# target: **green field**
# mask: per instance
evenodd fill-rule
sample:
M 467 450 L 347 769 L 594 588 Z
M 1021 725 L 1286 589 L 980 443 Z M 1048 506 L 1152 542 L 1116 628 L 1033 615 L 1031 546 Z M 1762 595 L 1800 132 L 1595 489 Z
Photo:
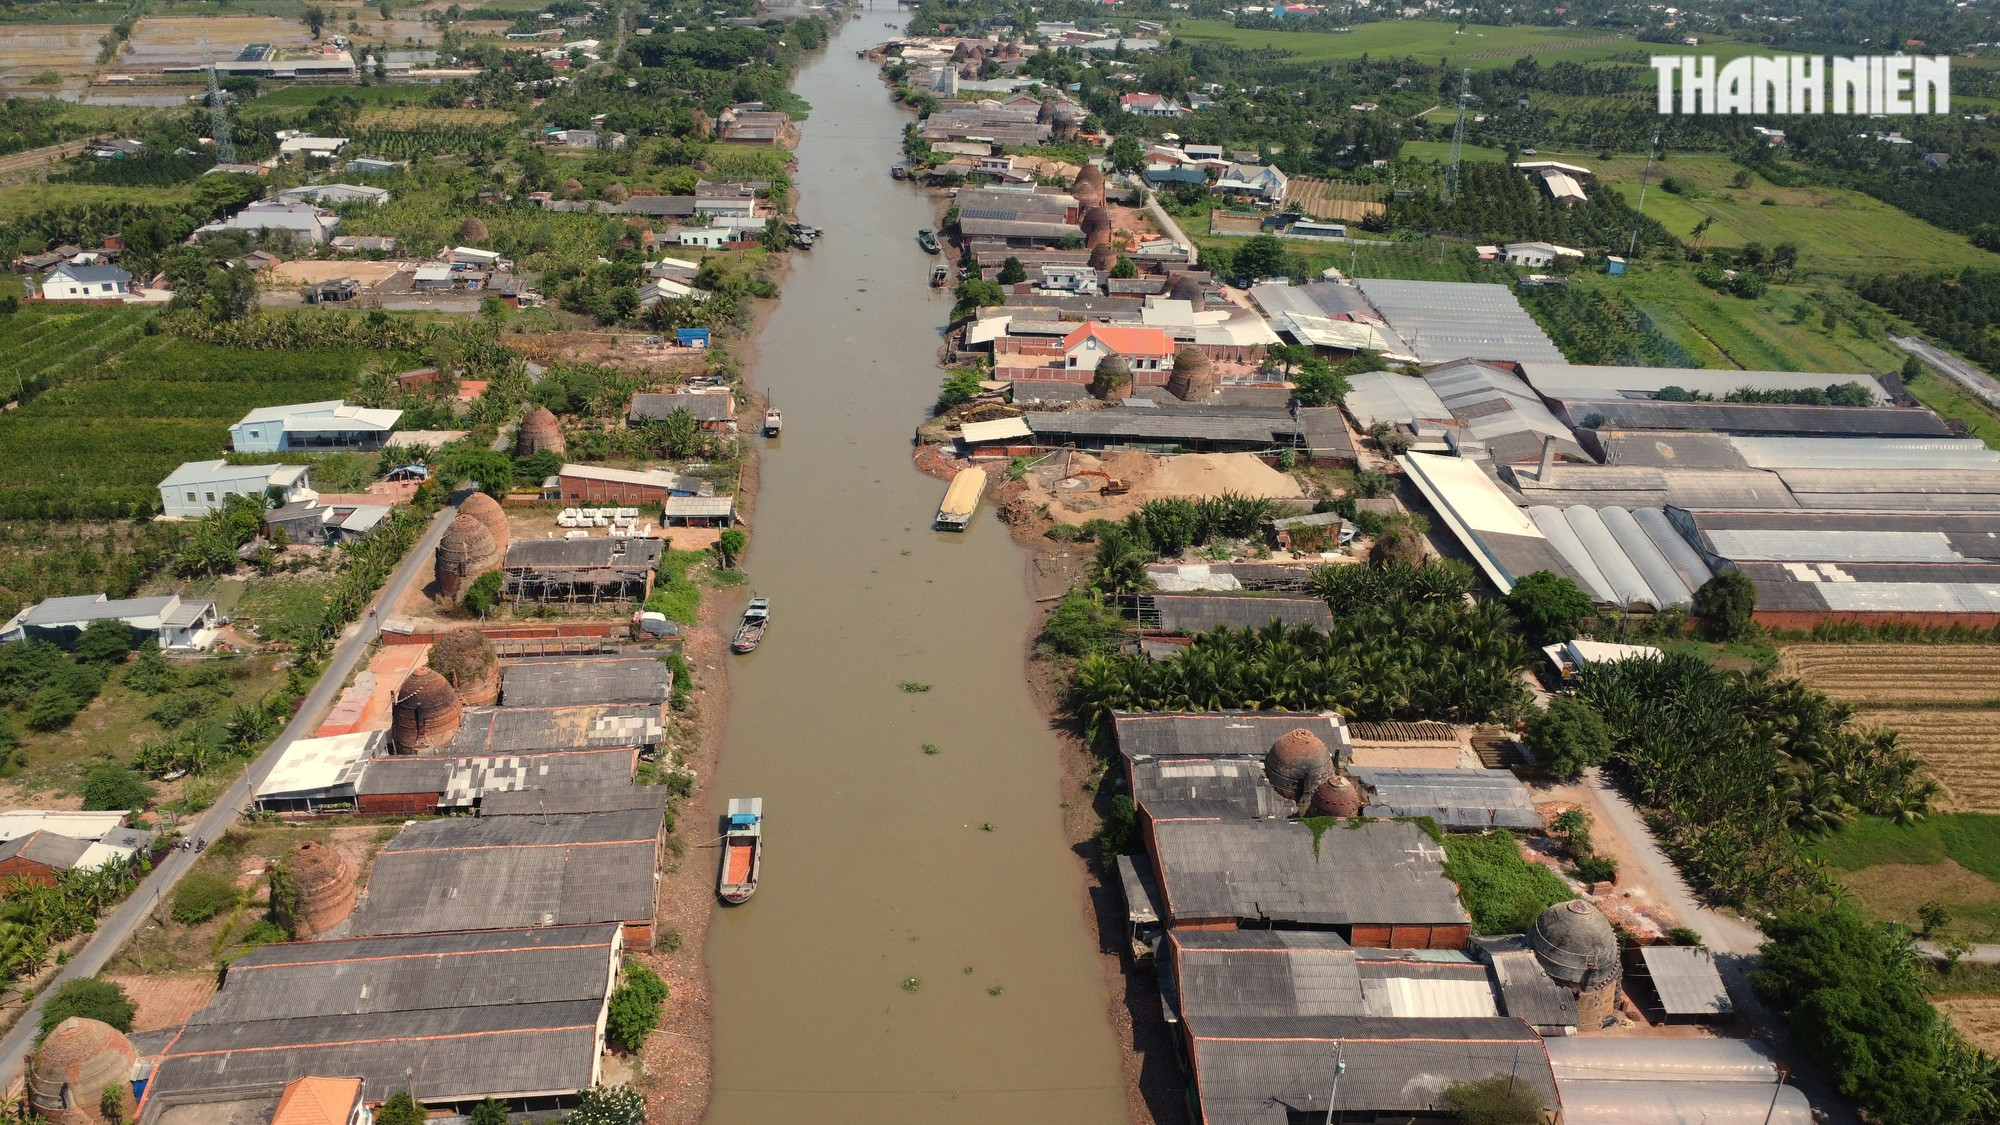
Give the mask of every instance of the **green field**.
M 1358 57 L 1444 59 L 1452 66 L 1492 67 L 1505 65 L 1530 54 L 1542 61 L 1592 61 L 1635 49 L 1650 50 L 1654 47 L 1599 29 L 1470 25 L 1461 33 L 1454 23 L 1431 20 L 1393 20 L 1357 25 L 1348 33 L 1240 29 L 1222 21 L 1187 20 L 1173 26 L 1177 37 L 1221 42 L 1248 50 L 1273 49 L 1291 53 L 1296 62 L 1311 64 Z M 1759 50 L 1755 45 L 1705 39 L 1700 52 L 1726 58 Z
M 1935 227 L 1858 191 L 1817 187 L 1776 187 L 1753 173 L 1748 188 L 1731 188 L 1730 181 L 1742 168 L 1724 156 L 1676 154 L 1654 165 L 1645 214 L 1663 223 L 1670 232 L 1685 239 L 1703 218 L 1713 220 L 1704 240 L 1709 246 L 1741 246 L 1755 240 L 1769 247 L 1786 241 L 1800 246 L 1800 272 L 1845 274 L 1903 268 L 1916 261 L 1928 268 L 2000 267 L 2000 257 L 1972 246 L 1963 236 Z M 1630 155 L 1607 160 L 1576 154 L 1565 156 L 1543 153 L 1544 157 L 1573 161 L 1594 169 L 1599 184 L 1614 187 L 1636 206 L 1645 158 Z M 1681 194 L 1666 193 L 1659 185 L 1667 175 L 1686 187 Z
M 1400 148 L 1400 158 L 1442 164 L 1449 162 L 1451 143 L 1447 141 L 1405 141 Z M 1504 150 L 1468 144 L 1461 147 L 1462 159 L 1469 160 L 1498 162 L 1507 159 Z M 1448 136 L 1451 127 L 1450 118 L 1446 117 L 1444 129 Z
M 1814 845 L 1814 850 L 1840 880 L 1851 898 L 1871 917 L 1897 920 L 1915 926 L 1917 908 L 1932 900 L 1944 905 L 1954 918 L 1938 936 L 1960 936 L 1979 942 L 2000 937 L 2000 816 L 1981 814 L 1941 814 L 1902 827 L 1876 817 L 1863 817 Z
M 1702 367 L 1861 373 L 1896 371 L 1904 356 L 1876 332 L 1864 335 L 1845 319 L 1838 320 L 1832 332 L 1823 328 L 1809 285 L 1774 285 L 1764 297 L 1751 301 L 1710 290 L 1696 282 L 1691 268 L 1681 264 L 1637 263 L 1624 277 L 1613 277 L 1599 273 L 1573 275 L 1570 284 L 1601 288 L 1631 300 L 1663 333 L 1688 351 Z M 1832 294 L 1842 312 L 1858 306 L 1843 294 Z M 1796 323 L 1795 308 L 1806 302 L 1814 314 Z
M 40 210 L 63 207 L 81 207 L 102 203 L 126 203 L 169 206 L 190 201 L 194 196 L 194 184 L 180 184 L 166 187 L 55 183 L 37 183 L 0 192 L 0 221 L 9 221 Z
M 1956 384 L 1934 372 L 1929 372 L 1925 376 L 1906 384 L 1906 388 L 1915 399 L 1942 417 L 1964 423 L 1970 436 L 1978 438 L 1992 448 L 2000 449 L 2000 416 L 1965 392 Z

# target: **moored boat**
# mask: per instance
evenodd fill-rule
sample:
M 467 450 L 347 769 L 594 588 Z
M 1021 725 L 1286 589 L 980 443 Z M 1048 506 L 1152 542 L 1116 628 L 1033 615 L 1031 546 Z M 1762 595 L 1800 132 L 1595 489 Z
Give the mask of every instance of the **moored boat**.
M 938 254 L 941 248 L 934 230 L 926 228 L 919 231 L 917 237 L 918 244 L 923 251 L 930 254 Z
M 761 864 L 762 826 L 763 810 L 761 797 L 729 799 L 727 806 L 718 879 L 718 895 L 727 903 L 740 904 L 748 900 L 757 888 Z
M 949 269 L 945 264 L 940 263 L 933 268 L 930 278 L 930 285 L 934 288 L 941 288 L 947 285 L 949 281 Z
M 782 428 L 782 419 L 780 411 L 774 407 L 766 409 L 763 425 L 764 434 L 768 437 L 775 437 L 780 435 Z
M 987 481 L 987 475 L 983 469 L 969 467 L 959 471 L 949 485 L 934 522 L 934 528 L 941 530 L 964 531 L 976 510 Z
M 770 620 L 770 604 L 767 598 L 753 597 L 746 608 L 742 620 L 731 644 L 732 651 L 739 653 L 749 653 L 759 645 Z

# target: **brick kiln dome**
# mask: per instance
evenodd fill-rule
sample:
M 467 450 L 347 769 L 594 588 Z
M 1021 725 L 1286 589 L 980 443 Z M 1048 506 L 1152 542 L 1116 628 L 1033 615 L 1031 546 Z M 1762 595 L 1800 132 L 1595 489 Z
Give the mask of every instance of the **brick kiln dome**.
M 1119 256 L 1116 249 L 1107 242 L 1090 249 L 1088 263 L 1093 269 L 1108 271 L 1115 267 Z
M 1529 937 L 1538 961 L 1551 978 L 1583 990 L 1588 990 L 1616 980 L 1620 974 L 1620 953 L 1616 934 L 1608 920 L 1598 909 L 1580 898 L 1548 907 L 1538 918 Z
M 441 540 L 436 552 L 435 575 L 441 593 L 448 597 L 457 597 L 479 574 L 498 568 L 503 558 L 503 548 L 496 544 L 487 525 L 471 512 L 463 510 L 454 520 Z
M 1217 387 L 1218 381 L 1213 372 L 1212 359 L 1207 353 L 1193 346 L 1183 346 L 1175 352 L 1173 370 L 1167 385 L 1170 392 L 1184 401 L 1201 401 L 1207 399 Z
M 462 718 L 462 706 L 456 691 L 442 675 L 428 667 L 419 667 L 408 676 L 396 693 L 392 715 L 392 736 L 397 746 L 406 751 L 420 751 L 443 747 L 455 734 Z
M 1106 201 L 1106 182 L 1103 173 L 1096 166 L 1086 163 L 1073 182 L 1072 193 L 1082 205 L 1088 208 L 1104 207 Z
M 325 933 L 347 918 L 356 904 L 358 890 L 353 867 L 337 849 L 315 841 L 300 842 L 285 866 L 286 873 L 296 887 L 298 915 L 289 919 L 298 938 L 303 939 Z M 274 895 L 273 910 L 289 909 Z
M 498 551 L 504 553 L 510 541 L 510 531 L 507 518 L 499 502 L 483 492 L 476 492 L 460 505 L 460 515 L 471 515 L 486 527 Z
M 1105 401 L 1115 402 L 1123 400 L 1130 392 L 1132 385 L 1132 372 L 1130 364 L 1123 356 L 1114 354 L 1103 357 L 1097 364 L 1089 389 L 1094 396 Z
M 53 1029 L 33 1056 L 27 1083 L 30 1103 L 41 1118 L 66 1125 L 98 1125 L 106 1121 L 99 1104 L 106 1087 L 127 1087 L 138 1055 L 130 1041 L 118 1030 L 103 1022 L 74 1016 L 64 1020 Z
M 566 448 L 565 441 L 559 422 L 554 414 L 545 407 L 536 407 L 527 414 L 518 430 L 515 451 L 517 456 L 527 456 L 542 452 L 563 454 Z
M 1309 811 L 1314 816 L 1354 817 L 1360 815 L 1365 803 L 1360 788 L 1348 778 L 1336 775 L 1321 783 L 1314 792 Z
M 499 677 L 497 656 L 484 634 L 472 627 L 461 627 L 447 633 L 433 644 L 427 660 L 428 667 L 443 676 L 454 688 L 464 706 L 481 706 L 493 704 L 499 697 Z
M 1301 728 L 1286 733 L 1276 740 L 1265 759 L 1265 773 L 1267 780 L 1279 795 L 1289 800 L 1297 801 L 1314 792 L 1322 782 L 1335 773 L 1331 755 L 1322 740 L 1311 731 Z
M 1112 233 L 1112 219 L 1107 209 L 1101 205 L 1089 207 L 1082 216 L 1080 226 L 1086 244 L 1092 247 L 1108 244 Z
M 1168 289 L 1168 295 L 1171 299 L 1188 301 L 1196 312 L 1205 311 L 1206 296 L 1204 288 L 1199 281 L 1183 270 L 1176 275 Z

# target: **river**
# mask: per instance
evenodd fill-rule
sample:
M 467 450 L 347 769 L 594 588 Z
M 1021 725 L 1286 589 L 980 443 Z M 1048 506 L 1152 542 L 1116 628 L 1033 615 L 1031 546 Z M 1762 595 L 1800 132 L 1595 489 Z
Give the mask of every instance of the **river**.
M 762 886 L 748 905 L 721 910 L 708 936 L 716 1060 L 709 1125 L 757 1125 L 808 1119 L 835 1124 L 1124 1122 L 1122 1082 L 1080 864 L 1061 831 L 1062 790 L 1059 746 L 1027 690 L 1021 662 L 1032 621 L 1023 554 L 986 507 L 963 536 L 929 529 L 945 486 L 911 467 L 911 438 L 940 382 L 935 353 L 951 299 L 926 285 L 932 263 L 913 240 L 933 220 L 930 198 L 890 179 L 907 115 L 892 104 L 871 63 L 855 57 L 907 17 L 887 5 L 866 9 L 801 69 L 795 89 L 813 106 L 797 149 L 801 219 L 827 230 L 817 249 L 799 255 L 761 338 L 754 384 L 770 392 L 786 418 L 783 439 L 767 443 L 747 569 L 757 592 L 774 600 L 774 623 L 761 649 L 732 668 L 733 709 L 710 811 L 732 796 L 763 796 L 768 820 Z

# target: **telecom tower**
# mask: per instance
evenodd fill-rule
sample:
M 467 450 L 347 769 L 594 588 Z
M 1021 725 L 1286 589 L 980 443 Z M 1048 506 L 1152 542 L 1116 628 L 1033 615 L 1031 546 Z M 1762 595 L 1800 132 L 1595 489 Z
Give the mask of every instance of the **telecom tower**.
M 1454 128 L 1442 200 L 1447 204 L 1454 202 L 1458 185 L 1462 153 L 1463 133 L 1466 109 L 1470 94 L 1469 85 L 1470 68 L 1463 68 L 1461 90 L 1458 98 L 1456 122 Z
M 205 35 L 202 40 L 203 54 L 209 55 L 208 76 L 208 96 L 211 131 L 217 162 L 221 164 L 235 163 L 235 159 L 224 95 L 220 89 L 214 57 L 208 51 Z

